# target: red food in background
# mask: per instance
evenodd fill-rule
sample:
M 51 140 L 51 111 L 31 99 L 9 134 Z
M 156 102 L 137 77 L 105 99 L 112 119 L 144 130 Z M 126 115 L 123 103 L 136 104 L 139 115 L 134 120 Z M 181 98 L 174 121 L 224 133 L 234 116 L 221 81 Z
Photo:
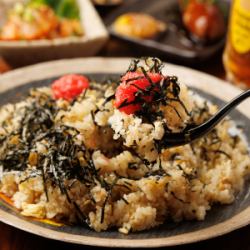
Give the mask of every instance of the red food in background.
M 6 61 L 2 58 L 0 56 L 0 74 L 8 71 L 11 70 L 10 64 L 9 66 Z
M 224 35 L 226 27 L 224 18 L 223 14 L 219 8 L 216 4 L 209 3 L 205 1 L 190 0 L 184 11 L 183 16 L 183 22 L 188 31 L 197 37 L 201 39 L 215 40 L 219 38 Z
M 53 95 L 55 99 L 64 99 L 70 101 L 75 98 L 79 95 L 86 89 L 89 87 L 89 81 L 85 76 L 73 74 L 69 74 L 69 75 L 62 76 L 62 77 L 54 81 L 51 87 L 53 92 Z
M 157 73 L 147 73 L 147 74 L 151 80 L 151 82 L 147 79 L 143 73 L 139 72 L 127 72 L 121 79 L 121 83 L 118 87 L 115 94 L 115 107 L 117 108 L 121 111 L 127 114 L 132 114 L 141 109 L 141 107 L 142 103 L 137 103 L 127 104 L 135 101 L 136 95 L 139 92 L 144 91 L 152 85 L 152 83 L 155 84 L 159 83 L 163 77 L 161 74 Z M 152 89 L 150 94 L 150 92 L 145 95 L 141 95 L 142 99 L 146 102 L 151 102 L 152 100 L 152 95 L 153 91 L 157 91 L 158 88 L 156 84 Z

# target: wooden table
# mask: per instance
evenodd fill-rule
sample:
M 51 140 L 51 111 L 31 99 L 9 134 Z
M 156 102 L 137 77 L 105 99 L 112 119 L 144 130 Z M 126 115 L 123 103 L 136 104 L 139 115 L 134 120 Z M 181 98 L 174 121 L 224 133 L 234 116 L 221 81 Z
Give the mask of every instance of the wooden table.
M 0 250 L 28 250 L 61 249 L 59 250 L 69 249 L 73 250 L 80 249 L 98 249 L 93 247 L 88 247 L 59 242 L 47 239 L 27 233 L 4 224 L 0 222 Z M 224 236 L 198 243 L 183 246 L 179 246 L 171 248 L 177 250 L 199 249 L 206 250 L 216 249 L 225 250 L 250 250 L 250 226 L 246 227 L 235 231 Z M 134 48 L 129 46 L 123 42 L 111 39 L 98 55 L 99 56 L 120 57 L 124 56 L 131 57 L 136 57 L 145 56 L 145 51 L 135 51 Z M 221 59 L 221 52 L 209 61 L 208 61 L 193 67 L 197 69 L 223 79 L 226 78 Z M 6 64 L 6 62 L 0 58 L 0 73 L 11 70 L 11 65 Z M 163 56 L 161 57 L 165 62 L 169 59 Z M 106 13 L 101 12 L 104 16 Z
M 89 249 L 96 250 L 101 248 L 93 247 L 89 247 L 60 242 L 52 240 L 42 238 L 22 231 L 6 225 L 0 222 L 0 250 L 44 250 L 49 249 L 60 250 L 64 250 L 68 249 L 72 250 Z M 173 247 L 167 249 L 182 250 L 196 250 L 194 249 L 207 250 L 250 250 L 250 225 L 248 227 L 238 230 L 224 236 L 209 240 L 193 244 L 182 246 Z

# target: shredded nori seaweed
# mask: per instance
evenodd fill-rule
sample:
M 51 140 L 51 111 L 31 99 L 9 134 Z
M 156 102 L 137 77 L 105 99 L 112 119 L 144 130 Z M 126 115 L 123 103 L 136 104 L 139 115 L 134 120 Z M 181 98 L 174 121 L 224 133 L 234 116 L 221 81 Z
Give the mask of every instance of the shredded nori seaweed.
M 27 181 L 30 178 L 41 176 L 44 184 L 44 191 L 48 201 L 49 197 L 47 185 L 49 184 L 59 187 L 62 194 L 66 195 L 68 201 L 75 209 L 79 222 L 89 224 L 89 220 L 88 215 L 83 213 L 77 203 L 70 195 L 70 191 L 76 182 L 82 182 L 90 191 L 94 186 L 99 185 L 106 190 L 107 194 L 102 207 L 101 216 L 101 223 L 103 223 L 105 214 L 105 208 L 110 199 L 112 199 L 112 191 L 116 188 L 121 188 L 120 199 L 129 204 L 124 197 L 124 192 L 132 192 L 133 186 L 128 180 L 135 181 L 139 179 L 128 176 L 121 176 L 115 172 L 113 180 L 109 183 L 106 178 L 100 174 L 100 169 L 97 169 L 92 159 L 93 151 L 87 148 L 84 144 L 76 143 L 76 137 L 80 134 L 78 130 L 68 126 L 55 124 L 54 120 L 57 113 L 59 111 L 55 102 L 51 97 L 40 92 L 38 95 L 31 95 L 33 101 L 31 105 L 26 108 L 17 131 L 6 136 L 0 136 L 0 147 L 5 148 L 0 158 L 0 166 L 2 166 L 4 171 L 26 171 L 29 167 L 29 159 L 30 153 L 35 147 L 36 143 L 41 143 L 46 147 L 47 151 L 46 153 L 35 152 L 39 158 L 36 168 L 29 171 L 29 175 L 21 182 Z M 172 107 L 180 118 L 182 117 L 178 112 L 170 103 L 174 101 L 179 103 L 187 115 L 191 116 L 179 96 L 180 92 L 180 87 L 178 83 L 178 78 L 174 76 L 164 77 L 159 83 L 153 83 L 147 73 L 160 73 L 163 66 L 162 62 L 156 58 L 145 58 L 143 67 L 140 60 L 134 60 L 129 67 L 128 72 L 141 71 L 151 84 L 147 89 L 139 89 L 133 102 L 124 101 L 120 107 L 133 104 L 141 104 L 141 110 L 137 111 L 134 115 L 139 116 L 145 122 L 152 124 L 157 120 L 161 120 L 164 116 L 163 112 L 158 109 L 160 105 Z M 162 177 L 171 175 L 163 169 L 160 156 L 157 161 L 150 162 L 139 155 L 133 147 L 127 148 L 123 146 L 121 150 L 127 150 L 133 154 L 140 162 L 128 163 L 128 169 L 132 172 L 138 170 L 140 165 L 147 166 L 147 172 L 143 177 L 155 176 L 156 180 Z M 116 95 L 112 94 L 106 98 L 101 109 L 97 108 L 95 112 L 91 112 L 91 116 L 94 124 L 98 129 L 103 129 L 103 134 L 108 128 L 100 128 L 95 121 L 95 116 L 97 112 L 105 110 L 105 105 L 114 99 Z M 216 131 L 214 129 L 210 134 L 210 146 L 220 144 L 221 140 Z M 207 143 L 204 138 L 204 144 L 201 148 L 200 153 L 200 157 L 206 161 L 209 161 L 209 152 L 206 147 Z M 204 108 L 195 110 L 200 118 L 204 115 L 209 114 L 209 109 L 206 103 Z M 179 169 L 188 180 L 195 178 L 197 173 L 186 174 L 181 165 L 176 165 Z M 156 139 L 154 145 L 159 154 L 165 145 Z M 178 153 L 173 153 L 169 159 L 172 164 L 181 157 Z M 230 159 L 230 155 L 219 149 L 211 151 L 215 154 L 222 154 Z M 89 190 L 88 195 L 91 203 L 95 205 L 96 201 Z M 19 143 L 15 144 L 9 143 L 13 136 L 17 136 Z M 164 122 L 163 126 L 166 133 L 171 133 L 171 129 Z M 152 96 L 152 103 L 145 102 L 145 96 Z M 175 193 L 171 192 L 174 198 L 182 202 L 187 203 L 177 197 Z M 91 88 L 101 90 L 100 86 L 94 84 Z M 78 155 L 80 154 L 83 158 L 85 163 L 80 162 Z M 86 91 L 78 98 L 83 99 L 86 95 Z M 193 153 L 196 154 L 193 144 L 190 144 Z M 153 168 L 158 162 L 158 169 Z M 192 126 L 192 118 L 189 126 Z M 132 81 L 138 78 L 127 80 Z M 118 180 L 123 180 L 118 184 Z M 109 84 L 118 84 L 113 82 Z

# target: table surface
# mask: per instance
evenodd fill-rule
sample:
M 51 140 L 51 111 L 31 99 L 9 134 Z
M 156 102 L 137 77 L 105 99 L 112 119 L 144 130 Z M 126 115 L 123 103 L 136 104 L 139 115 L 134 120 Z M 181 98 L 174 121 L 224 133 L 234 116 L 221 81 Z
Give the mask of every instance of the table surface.
M 83 248 L 83 246 L 75 245 L 56 241 L 47 239 L 27 233 L 4 224 L 0 222 L 0 250 L 43 250 L 47 248 L 64 250 L 65 249 L 69 249 L 74 250 Z M 217 238 L 189 245 L 174 247 L 170 249 L 180 250 L 199 249 L 208 250 L 212 249 L 231 250 L 250 250 L 250 225 L 226 235 L 218 237 Z M 132 47 L 123 42 L 118 41 L 112 38 L 98 54 L 98 56 L 113 57 L 136 57 L 145 56 L 144 52 L 139 50 L 135 51 Z M 202 71 L 225 80 L 225 74 L 222 63 L 222 53 L 220 52 L 215 57 L 192 68 Z M 0 74 L 12 70 L 11 65 L 8 65 L 0 56 Z M 102 16 L 106 15 L 107 11 L 100 10 Z M 163 56 L 160 58 L 165 61 L 169 59 Z M 98 249 L 94 247 L 87 247 L 87 249 Z

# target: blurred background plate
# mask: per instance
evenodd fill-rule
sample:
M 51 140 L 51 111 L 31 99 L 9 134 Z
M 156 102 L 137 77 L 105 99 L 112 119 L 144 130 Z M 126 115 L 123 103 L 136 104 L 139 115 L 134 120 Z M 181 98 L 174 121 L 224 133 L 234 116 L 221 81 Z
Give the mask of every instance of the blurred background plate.
M 103 46 L 108 39 L 108 33 L 102 21 L 90 0 L 78 0 L 79 10 L 80 8 L 81 21 L 85 34 L 80 37 L 73 37 L 59 38 L 48 40 L 18 41 L 0 41 L 0 55 L 3 56 L 6 61 L 14 67 L 21 66 L 38 62 L 64 58 L 82 57 L 95 55 Z M 0 0 L 0 25 L 4 22 L 4 18 L 10 6 L 15 2 L 21 2 L 16 0 Z
M 184 30 L 181 19 L 181 14 L 179 9 L 178 0 L 152 0 L 148 1 L 138 0 L 127 0 L 119 7 L 112 12 L 105 18 L 105 22 L 111 35 L 119 39 L 134 45 L 138 49 L 143 48 L 152 56 L 167 56 L 168 59 L 176 63 L 192 65 L 197 64 L 210 58 L 223 49 L 225 41 L 225 36 L 218 40 L 210 43 L 193 42 L 193 41 L 189 39 Z M 167 24 L 168 30 L 155 39 L 139 39 L 123 36 L 114 31 L 112 24 L 117 17 L 128 12 L 135 12 L 146 13 Z M 227 17 L 229 13 L 230 3 L 228 0 L 220 0 L 219 3 L 222 8 L 227 22 Z

